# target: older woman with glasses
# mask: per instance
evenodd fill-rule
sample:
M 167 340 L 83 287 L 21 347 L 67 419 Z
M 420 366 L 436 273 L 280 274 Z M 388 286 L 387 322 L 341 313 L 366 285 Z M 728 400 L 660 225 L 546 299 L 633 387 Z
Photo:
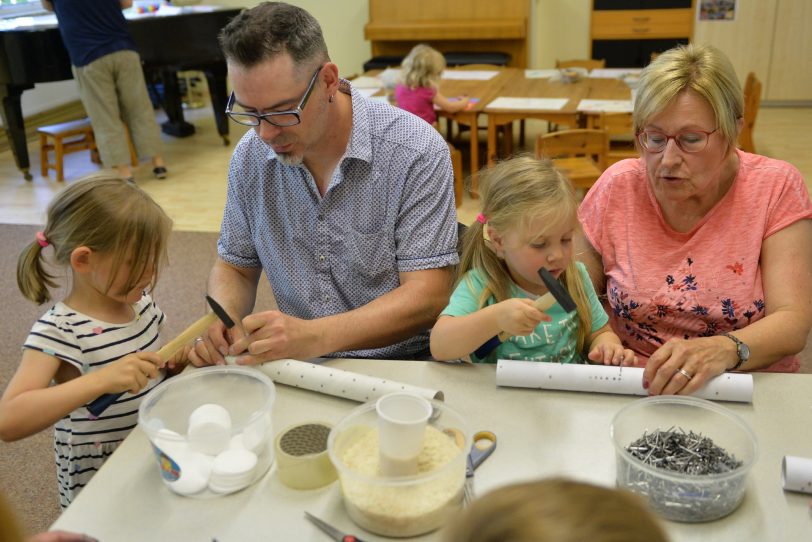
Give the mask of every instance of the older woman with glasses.
M 716 48 L 688 44 L 659 55 L 641 74 L 632 118 L 641 158 L 622 161 L 608 168 L 586 196 L 579 211 L 585 234 L 579 254 L 590 270 L 597 291 L 605 293 L 613 329 L 646 366 L 643 385 L 653 394 L 691 394 L 712 378 L 727 371 L 763 370 L 793 372 L 800 368 L 796 354 L 803 349 L 812 324 L 812 208 L 807 188 L 798 170 L 786 162 L 743 152 L 735 147 L 742 124 L 743 99 L 740 85 L 730 61 Z

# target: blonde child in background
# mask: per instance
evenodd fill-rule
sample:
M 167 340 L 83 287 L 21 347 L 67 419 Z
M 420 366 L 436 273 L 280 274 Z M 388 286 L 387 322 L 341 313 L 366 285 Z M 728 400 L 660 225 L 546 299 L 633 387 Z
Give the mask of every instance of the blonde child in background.
M 451 542 L 654 542 L 669 542 L 662 527 L 641 499 L 632 493 L 559 478 L 544 480 L 507 486 L 491 492 L 476 500 L 452 521 L 444 533 L 444 540 Z
M 146 291 L 154 287 L 160 268 L 164 265 L 171 220 L 149 195 L 136 186 L 119 178 L 95 177 L 76 182 L 57 194 L 48 207 L 47 225 L 18 258 L 17 284 L 25 297 L 41 305 L 50 299 L 48 287 L 56 287 L 55 277 L 46 270 L 43 253 L 52 246 L 54 264 L 71 270 L 69 294 L 35 322 L 24 344 L 21 363 L 0 400 L 0 438 L 5 441 L 19 440 L 55 424 L 54 441 L 61 506 L 66 507 L 135 426 L 141 397 L 164 379 L 163 362 L 157 354 L 164 315 Z M 126 392 L 96 420 L 84 406 L 104 394 Z M 185 361 L 183 352 L 166 365 L 172 367 Z
M 498 359 L 530 360 L 565 363 L 581 363 L 586 350 L 588 360 L 593 363 L 630 365 L 636 362 L 635 354 L 623 347 L 617 335 L 609 328 L 608 317 L 600 303 L 584 266 L 573 259 L 573 237 L 579 225 L 577 217 L 577 202 L 571 183 L 548 160 L 522 156 L 502 162 L 482 173 L 480 188 L 482 211 L 463 236 L 463 251 L 458 271 L 458 282 L 448 305 L 441 314 L 431 333 L 430 344 L 432 356 L 439 360 L 453 360 L 470 356 L 472 361 L 493 363 Z M 549 291 L 537 273 L 541 267 L 545 267 L 566 287 L 577 306 L 577 312 L 566 313 L 557 302 L 544 313 L 534 307 L 533 300 Z M 481 359 L 472 353 L 502 331 L 512 336 Z
M 436 124 L 437 116 L 434 105 L 443 110 L 451 113 L 463 110 L 469 104 L 469 100 L 466 96 L 456 100 L 449 100 L 439 92 L 439 84 L 442 73 L 446 66 L 445 60 L 442 54 L 427 45 L 419 44 L 414 47 L 401 63 L 401 83 L 397 84 L 395 90 L 395 96 L 398 107 L 419 116 L 431 124 Z

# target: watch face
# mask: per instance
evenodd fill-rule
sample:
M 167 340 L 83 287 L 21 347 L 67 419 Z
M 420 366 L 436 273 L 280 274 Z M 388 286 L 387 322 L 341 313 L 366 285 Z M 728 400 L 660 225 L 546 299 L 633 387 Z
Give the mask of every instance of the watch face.
M 738 355 L 740 360 L 745 361 L 749 360 L 750 352 L 749 347 L 745 344 L 739 341 L 738 348 Z

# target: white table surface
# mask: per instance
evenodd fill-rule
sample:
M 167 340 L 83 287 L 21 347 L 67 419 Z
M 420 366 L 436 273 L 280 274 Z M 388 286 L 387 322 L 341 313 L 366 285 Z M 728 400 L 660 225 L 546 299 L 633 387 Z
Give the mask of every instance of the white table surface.
M 344 511 L 338 482 L 319 490 L 299 491 L 288 489 L 279 482 L 274 466 L 262 480 L 242 492 L 214 499 L 198 499 L 174 495 L 162 482 L 147 437 L 137 427 L 51 528 L 88 533 L 103 542 L 122 540 L 236 542 L 287 540 L 325 542 L 330 539 L 302 517 L 306 510 L 367 541 L 386 540 L 357 528 Z M 348 360 L 331 360 L 326 363 L 335 367 L 445 391 L 446 404 L 464 414 L 473 430 L 491 429 L 499 437 L 496 451 L 476 472 L 477 494 L 509 483 L 556 475 L 561 475 L 613 487 L 616 462 L 608 431 L 613 415 L 636 397 L 495 387 L 495 365 L 453 365 L 431 362 Z M 723 403 L 750 423 L 758 438 L 759 457 L 751 473 L 744 502 L 733 514 L 716 521 L 698 524 L 664 523 L 673 541 L 785 541 L 812 540 L 811 496 L 781 490 L 781 461 L 785 454 L 812 458 L 812 375 L 755 374 L 754 404 Z M 335 423 L 359 403 L 279 385 L 273 416 L 275 434 L 293 424 L 316 420 Z M 438 532 L 415 540 L 440 540 Z

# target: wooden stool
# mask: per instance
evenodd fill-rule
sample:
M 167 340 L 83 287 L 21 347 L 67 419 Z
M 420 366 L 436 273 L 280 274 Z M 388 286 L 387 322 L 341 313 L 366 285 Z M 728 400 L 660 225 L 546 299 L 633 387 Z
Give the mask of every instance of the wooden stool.
M 38 127 L 41 162 L 41 176 L 46 177 L 49 169 L 56 169 L 56 180 L 60 182 L 64 181 L 64 155 L 88 149 L 91 153 L 91 160 L 95 163 L 100 163 L 98 152 L 92 126 L 88 118 L 48 126 Z M 138 166 L 138 159 L 127 129 L 127 136 L 132 166 Z M 49 162 L 49 151 L 54 151 L 54 162 Z M 53 138 L 53 143 L 49 143 L 49 138 Z

